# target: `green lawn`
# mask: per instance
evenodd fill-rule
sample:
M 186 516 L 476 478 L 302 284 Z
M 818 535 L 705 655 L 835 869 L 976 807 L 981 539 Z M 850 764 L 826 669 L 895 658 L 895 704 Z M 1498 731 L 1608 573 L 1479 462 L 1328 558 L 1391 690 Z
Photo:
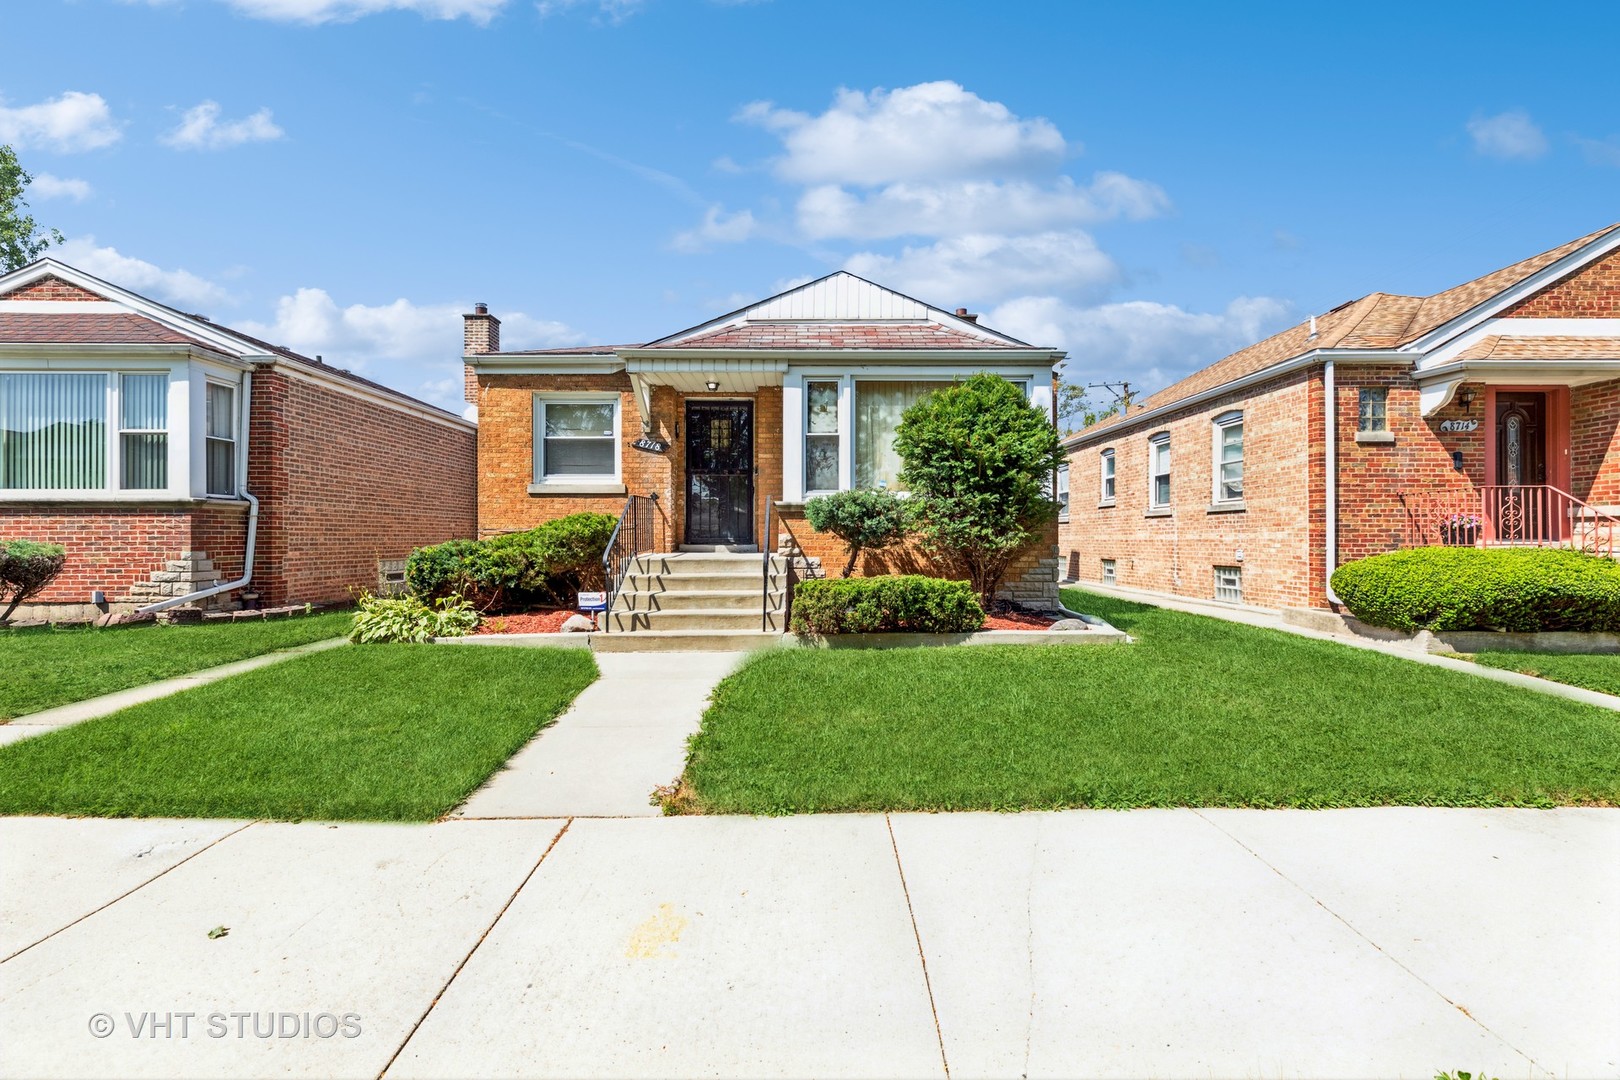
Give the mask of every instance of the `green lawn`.
M 722 684 L 692 745 L 682 793 L 672 809 L 735 813 L 1170 806 L 1322 807 L 1397 804 L 1474 806 L 1620 803 L 1620 714 L 1373 652 L 1068 590 L 1067 606 L 1102 616 L 1140 640 L 1131 645 L 966 647 L 883 651 L 785 650 L 762 654 Z
M 14 717 L 285 648 L 347 635 L 353 616 L 342 612 L 275 619 L 181 625 L 141 624 L 118 627 L 28 628 L 0 629 L 0 721 Z
M 1620 695 L 1620 655 L 1535 653 L 1512 651 L 1485 651 L 1466 657 L 1480 664 L 1522 673 L 1606 693 Z
M 576 650 L 408 645 L 353 645 L 289 660 L 0 749 L 0 814 L 422 821 L 437 818 L 457 805 L 597 677 L 590 653 Z

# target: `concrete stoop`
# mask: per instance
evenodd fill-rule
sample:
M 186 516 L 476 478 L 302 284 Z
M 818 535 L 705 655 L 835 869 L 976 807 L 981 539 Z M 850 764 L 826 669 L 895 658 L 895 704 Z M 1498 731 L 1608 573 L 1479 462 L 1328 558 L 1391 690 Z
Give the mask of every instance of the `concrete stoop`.
M 758 648 L 765 637 L 778 638 L 787 628 L 788 560 L 771 554 L 768 569 L 762 555 L 753 553 L 683 552 L 637 556 L 593 646 L 598 651 L 665 651 L 686 647 L 703 651 Z M 631 637 L 647 639 L 636 645 Z

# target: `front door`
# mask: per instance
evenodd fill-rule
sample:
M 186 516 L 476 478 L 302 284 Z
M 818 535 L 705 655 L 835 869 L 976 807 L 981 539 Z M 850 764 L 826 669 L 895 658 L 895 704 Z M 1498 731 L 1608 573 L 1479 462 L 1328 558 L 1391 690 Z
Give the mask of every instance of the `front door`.
M 1493 519 L 1494 530 L 1499 540 L 1534 542 L 1554 537 L 1556 524 L 1547 495 L 1542 486 L 1547 483 L 1547 394 L 1538 392 L 1499 392 L 1496 396 L 1496 467 L 1497 489 L 1487 501 L 1487 510 Z
M 754 487 L 753 435 L 753 402 L 698 401 L 687 401 L 685 454 L 686 484 L 685 543 L 697 545 L 748 545 L 753 543 L 752 511 Z

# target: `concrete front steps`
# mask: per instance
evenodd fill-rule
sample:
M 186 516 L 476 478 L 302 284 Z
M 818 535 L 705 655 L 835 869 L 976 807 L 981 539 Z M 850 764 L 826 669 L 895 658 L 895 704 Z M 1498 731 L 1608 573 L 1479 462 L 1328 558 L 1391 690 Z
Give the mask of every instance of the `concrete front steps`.
M 594 646 L 599 650 L 616 651 L 689 648 L 704 650 L 754 649 L 786 632 L 787 560 L 771 554 L 768 573 L 761 554 L 710 552 L 683 552 L 637 556 L 629 570 Z

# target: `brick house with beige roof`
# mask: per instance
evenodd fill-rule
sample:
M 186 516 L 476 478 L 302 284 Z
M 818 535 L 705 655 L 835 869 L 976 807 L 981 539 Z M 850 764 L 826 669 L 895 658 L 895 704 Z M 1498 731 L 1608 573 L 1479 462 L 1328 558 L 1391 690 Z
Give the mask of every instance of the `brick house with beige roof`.
M 478 531 L 483 536 L 515 531 L 582 510 L 629 515 L 643 530 L 636 546 L 646 551 L 777 552 L 810 565 L 841 566 L 847 553 L 842 543 L 809 527 L 803 508 L 808 497 L 851 488 L 896 488 L 900 463 L 892 444 L 903 409 L 934 388 L 985 370 L 1021 386 L 1031 404 L 1050 413 L 1060 351 L 1030 345 L 985 326 L 965 311 L 938 308 L 840 271 L 646 344 L 502 352 L 497 318 L 481 307 L 465 317 L 466 396 L 478 409 Z M 1005 595 L 1032 606 L 1056 605 L 1056 523 L 1047 536 L 1023 554 L 1007 577 Z M 928 569 L 912 552 L 866 554 L 859 573 Z
M 48 258 L 0 277 L 0 538 L 54 542 L 68 548 L 65 571 L 36 602 L 19 608 L 16 618 L 69 618 L 162 605 L 232 609 L 251 593 L 260 606 L 347 600 L 356 587 L 378 588 L 415 546 L 473 534 L 476 427 L 459 416 L 342 369 L 163 305 Z
M 1549 544 L 1612 554 L 1620 502 L 1620 226 L 1611 226 L 1430 297 L 1372 293 L 1233 354 L 1067 439 L 1069 508 L 1059 537 L 1068 575 L 1079 581 L 1276 608 L 1332 606 L 1331 571 L 1344 562 L 1404 547 L 1438 544 Z

